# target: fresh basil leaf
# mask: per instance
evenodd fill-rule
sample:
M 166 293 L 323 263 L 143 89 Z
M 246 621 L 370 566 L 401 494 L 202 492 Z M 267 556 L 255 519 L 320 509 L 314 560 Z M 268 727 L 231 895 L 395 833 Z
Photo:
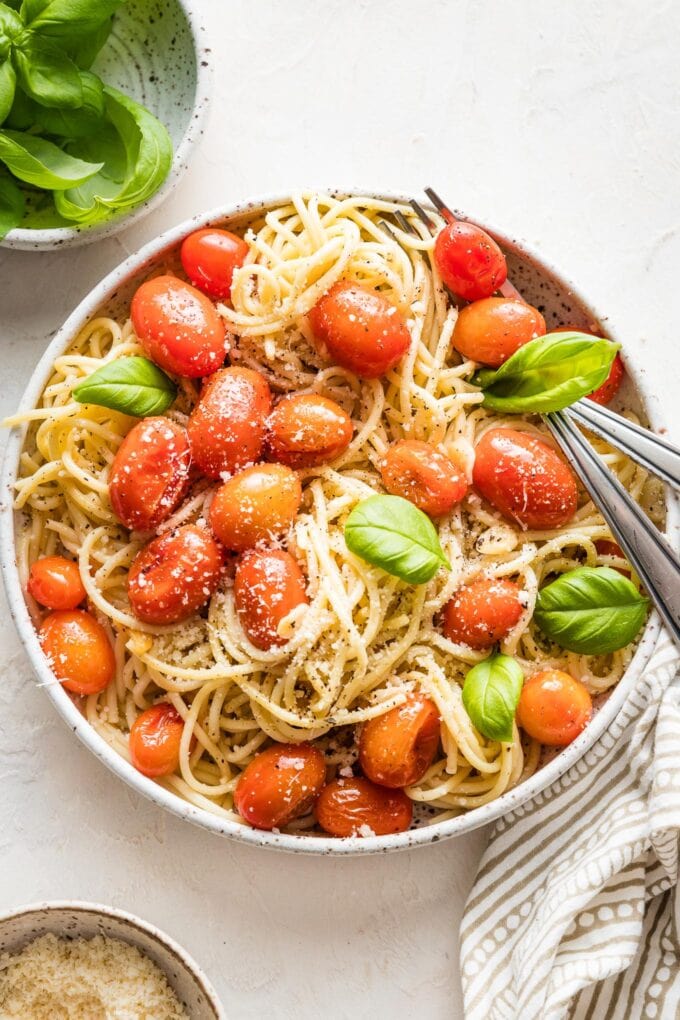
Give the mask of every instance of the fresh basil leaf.
M 588 334 L 572 332 L 549 334 L 535 339 L 521 347 L 497 370 L 484 369 L 476 373 L 472 381 L 484 390 L 484 406 L 492 410 L 509 413 L 545 413 L 562 409 L 594 391 L 606 380 L 612 363 L 620 345 Z
M 429 517 L 407 500 L 400 497 L 389 495 L 375 495 L 359 503 L 351 512 L 345 525 L 344 534 L 347 547 L 359 557 L 393 575 L 413 584 L 421 584 L 429 581 L 442 566 L 451 568 L 440 545 L 437 532 Z
M 24 25 L 20 16 L 6 3 L 0 3 L 0 35 L 5 36 L 10 42 L 23 31 Z
M 56 191 L 70 187 L 86 180 L 101 169 L 102 163 L 88 163 L 71 156 L 52 143 L 30 134 L 6 129 L 1 129 L 0 134 L 0 159 L 18 179 L 34 186 Z
M 645 622 L 649 601 L 641 595 L 629 579 L 609 567 L 582 567 L 565 573 L 539 591 L 533 618 L 540 629 L 562 648 L 583 654 L 594 655 L 606 654 L 624 647 L 634 639 Z
M 81 71 L 80 75 L 83 88 L 83 105 L 77 110 L 48 108 L 39 104 L 20 93 L 24 97 L 14 104 L 8 124 L 14 127 L 39 129 L 42 133 L 70 139 L 86 138 L 91 140 L 91 151 L 97 162 L 103 161 L 103 153 L 97 151 L 97 144 L 102 135 L 103 125 L 102 115 L 104 107 L 102 81 L 90 72 Z
M 117 10 L 127 0 L 24 0 L 20 11 L 25 22 L 35 32 L 54 38 L 70 40 L 77 36 L 93 32 Z
M 89 69 L 106 42 L 111 32 L 113 18 L 108 18 L 91 32 L 80 34 L 71 41 L 67 39 L 62 40 L 62 44 L 66 53 L 80 68 Z
M 462 694 L 463 704 L 475 728 L 488 739 L 509 742 L 513 740 L 513 723 L 523 684 L 523 672 L 516 660 L 509 656 L 499 653 L 490 656 L 470 669 L 466 675 Z
M 0 239 L 21 223 L 25 210 L 25 198 L 21 190 L 13 179 L 3 174 L 0 178 Z
M 44 106 L 74 109 L 83 105 L 83 90 L 78 67 L 55 42 L 37 37 L 31 32 L 25 32 L 15 43 L 12 56 L 19 84 L 29 97 Z
M 16 78 L 14 70 L 10 62 L 6 61 L 0 65 L 0 125 L 5 121 L 11 110 L 14 100 L 16 85 Z
M 122 357 L 105 364 L 88 377 L 73 390 L 73 396 L 78 402 L 100 405 L 136 417 L 144 417 L 162 413 L 170 407 L 177 395 L 177 388 L 174 382 L 150 360 L 142 357 Z

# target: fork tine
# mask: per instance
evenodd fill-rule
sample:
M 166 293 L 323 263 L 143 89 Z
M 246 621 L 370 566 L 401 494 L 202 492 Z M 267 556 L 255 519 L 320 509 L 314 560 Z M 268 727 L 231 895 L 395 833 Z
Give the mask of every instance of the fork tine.
M 448 217 L 453 217 L 451 212 L 444 201 L 441 198 L 432 188 L 426 187 L 424 190 L 425 193 L 439 212 Z
M 422 207 L 415 199 L 411 199 L 410 204 L 416 214 L 419 218 L 430 231 L 434 230 L 435 225 L 434 223 Z
M 389 236 L 394 242 L 398 244 L 398 239 L 391 228 L 389 224 L 383 219 L 379 221 L 379 225 Z
M 415 234 L 416 232 L 412 225 L 400 211 L 395 211 L 394 216 L 402 230 L 406 233 L 411 234 Z

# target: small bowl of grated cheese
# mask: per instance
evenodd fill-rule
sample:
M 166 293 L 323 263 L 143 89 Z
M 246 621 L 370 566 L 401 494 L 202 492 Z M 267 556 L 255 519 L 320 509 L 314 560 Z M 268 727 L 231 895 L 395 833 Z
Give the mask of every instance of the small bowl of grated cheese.
M 55 902 L 30 905 L 0 916 L 0 1017 L 4 1020 L 226 1020 L 226 1016 L 209 981 L 198 966 L 176 942 L 150 924 L 130 914 L 101 905 L 77 902 Z

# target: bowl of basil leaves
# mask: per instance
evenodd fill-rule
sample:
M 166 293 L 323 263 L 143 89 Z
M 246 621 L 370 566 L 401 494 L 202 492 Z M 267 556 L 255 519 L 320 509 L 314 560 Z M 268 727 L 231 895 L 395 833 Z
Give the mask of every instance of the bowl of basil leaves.
M 28 250 L 46 250 L 81 244 L 116 233 L 151 210 L 168 195 L 187 167 L 189 156 L 200 137 L 209 99 L 210 68 L 209 53 L 200 43 L 201 32 L 190 0 L 0 0 L 0 246 Z

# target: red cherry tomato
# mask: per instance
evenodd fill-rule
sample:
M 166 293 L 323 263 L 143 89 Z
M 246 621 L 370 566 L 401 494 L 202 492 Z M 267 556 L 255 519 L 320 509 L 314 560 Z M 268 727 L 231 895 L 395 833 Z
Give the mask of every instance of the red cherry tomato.
M 518 522 L 522 527 L 541 530 L 559 528 L 572 518 L 577 509 L 578 493 L 576 478 L 570 469 L 551 447 L 533 435 L 505 428 L 495 428 L 486 432 L 476 447 L 472 481 L 480 493 L 507 518 Z
M 413 811 L 412 802 L 402 790 L 390 789 L 372 783 L 368 778 L 340 778 L 330 782 L 322 791 L 315 805 L 315 815 L 320 827 L 333 836 L 341 837 L 395 834 L 405 831 L 410 827 Z
M 190 480 L 191 455 L 186 430 L 166 417 L 151 417 L 139 421 L 124 438 L 115 456 L 109 475 L 109 495 L 113 511 L 127 528 L 144 531 L 155 530 L 178 506 L 188 491 Z
M 240 552 L 282 535 L 289 529 L 299 509 L 302 493 L 299 477 L 289 468 L 279 464 L 260 464 L 247 469 L 236 474 L 216 491 L 210 510 L 210 524 L 215 535 L 227 549 Z
M 266 830 L 282 827 L 310 810 L 323 786 L 326 772 L 325 760 L 321 751 L 309 743 L 294 744 L 276 744 L 257 754 L 241 775 L 234 794 L 235 807 L 241 816 L 253 827 Z
M 130 728 L 129 747 L 132 763 L 138 771 L 147 776 L 153 778 L 173 773 L 179 768 L 180 744 L 184 726 L 182 718 L 171 704 L 164 702 L 148 708 L 139 715 Z
M 189 234 L 182 243 L 180 255 L 183 267 L 192 284 L 211 298 L 226 301 L 230 300 L 232 278 L 235 269 L 243 265 L 249 250 L 248 245 L 243 239 L 228 231 L 215 228 L 205 228 Z
M 583 684 L 566 673 L 555 669 L 548 669 L 532 676 L 523 686 L 517 712 L 518 724 L 534 739 L 549 746 L 566 746 L 578 736 L 592 717 L 592 703 L 590 695 Z
M 208 381 L 189 419 L 187 430 L 194 464 L 207 476 L 216 479 L 236 471 L 259 460 L 263 451 L 266 429 L 266 419 L 271 407 L 271 394 L 268 383 L 260 373 L 247 368 L 229 367 L 214 374 Z
M 268 450 L 270 458 L 293 468 L 302 468 L 316 466 L 336 458 L 346 449 L 352 439 L 353 429 L 351 418 L 338 403 L 322 396 L 310 392 L 284 397 L 277 405 L 268 420 Z
M 89 695 L 101 692 L 107 687 L 114 677 L 116 666 L 114 651 L 105 628 L 90 614 L 84 610 L 54 611 L 46 617 L 39 630 L 39 637 L 42 648 L 47 657 L 53 672 L 64 688 L 78 695 Z
M 523 611 L 520 588 L 511 581 L 500 578 L 480 578 L 458 590 L 442 611 L 442 630 L 449 640 L 480 650 L 490 648 L 508 634 L 520 619 Z
M 176 375 L 194 378 L 206 376 L 214 372 L 223 364 L 227 350 L 225 326 L 213 304 L 204 294 L 180 279 L 166 275 L 148 280 L 139 287 L 132 300 L 131 315 L 135 333 L 150 358 L 163 369 Z
M 131 566 L 128 577 L 128 595 L 133 613 L 144 622 L 156 625 L 165 625 L 182 622 L 207 603 L 217 587 L 222 573 L 223 560 L 220 548 L 206 530 L 196 525 L 188 524 L 160 536 L 152 541 L 138 553 Z
M 609 374 L 605 382 L 588 396 L 589 399 L 602 405 L 606 405 L 612 401 L 616 395 L 622 383 L 625 373 L 624 365 L 619 352 L 617 352 L 611 366 Z
M 399 440 L 388 449 L 380 469 L 384 485 L 388 492 L 409 500 L 425 513 L 436 517 L 448 513 L 465 495 L 468 489 L 468 482 L 462 467 L 431 444 L 415 440 Z
M 332 361 L 365 379 L 377 378 L 384 375 L 401 360 L 408 350 L 411 342 L 410 334 L 401 313 L 380 293 L 368 287 L 348 281 L 338 281 L 309 313 L 309 320 L 316 339 L 325 345 Z
M 368 721 L 362 728 L 359 743 L 359 762 L 364 773 L 371 781 L 385 787 L 400 788 L 412 785 L 422 779 L 434 759 L 440 741 L 440 718 L 437 708 L 429 698 L 419 694 L 410 696 L 405 702 L 382 715 Z
M 480 227 L 461 221 L 446 224 L 437 237 L 434 250 L 435 263 L 445 285 L 457 295 L 467 301 L 474 301 L 491 296 L 506 281 L 507 269 L 505 257 L 496 242 Z
M 64 610 L 75 609 L 87 596 L 80 574 L 78 564 L 61 556 L 48 556 L 35 561 L 31 566 L 27 587 L 28 591 L 39 604 L 53 610 Z
M 453 347 L 464 357 L 497 368 L 520 348 L 531 340 L 546 333 L 545 319 L 537 309 L 517 299 L 498 297 L 488 297 L 467 306 L 460 311 L 454 329 L 452 341 Z
M 279 634 L 279 624 L 297 606 L 308 603 L 304 576 L 296 560 L 288 553 L 279 549 L 266 550 L 250 550 L 241 557 L 236 569 L 234 588 L 235 605 L 242 626 L 251 642 L 258 648 L 266 650 L 285 644 L 286 639 Z
M 625 555 L 620 547 L 616 542 L 610 540 L 603 539 L 594 541 L 595 547 L 598 553 L 603 556 L 612 556 L 626 560 Z M 630 577 L 630 569 L 626 569 L 619 567 L 612 567 L 623 576 Z

